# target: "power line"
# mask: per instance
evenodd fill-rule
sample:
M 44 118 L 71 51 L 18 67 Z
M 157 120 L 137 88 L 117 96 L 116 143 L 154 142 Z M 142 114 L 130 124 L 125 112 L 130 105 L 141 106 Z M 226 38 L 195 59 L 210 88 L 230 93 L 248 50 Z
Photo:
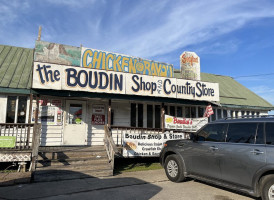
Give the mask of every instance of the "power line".
M 250 75 L 244 76 L 240 76 L 232 77 L 235 79 L 245 77 L 254 77 L 263 76 L 267 76 L 274 75 L 274 73 L 269 73 L 267 74 L 260 74 Z

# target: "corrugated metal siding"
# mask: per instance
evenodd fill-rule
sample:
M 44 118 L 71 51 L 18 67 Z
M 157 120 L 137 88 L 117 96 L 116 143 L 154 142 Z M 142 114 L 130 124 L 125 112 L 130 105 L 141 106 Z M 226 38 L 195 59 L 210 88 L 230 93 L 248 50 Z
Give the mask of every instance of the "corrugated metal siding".
M 0 87 L 4 88 L 23 89 L 30 89 L 31 87 L 32 76 L 33 54 L 34 49 L 29 49 L 25 48 L 8 46 L 4 45 L 0 45 Z
M 212 82 L 219 83 L 220 95 L 220 103 L 223 105 L 236 105 L 241 106 L 256 107 L 260 107 L 265 109 L 270 108 L 268 109 L 273 109 L 273 105 L 272 105 L 268 102 L 247 88 L 235 80 L 231 77 L 227 76 L 217 75 L 205 73 L 201 73 L 201 80 L 207 82 Z M 175 76 L 176 78 L 180 78 L 180 71 L 175 71 Z

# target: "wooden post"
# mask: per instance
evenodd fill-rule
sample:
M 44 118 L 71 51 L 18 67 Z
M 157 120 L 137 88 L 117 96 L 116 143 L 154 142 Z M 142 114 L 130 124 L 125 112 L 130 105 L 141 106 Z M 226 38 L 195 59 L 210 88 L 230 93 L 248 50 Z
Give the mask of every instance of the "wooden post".
M 109 99 L 108 108 L 108 126 L 110 129 L 111 125 L 111 99 Z
M 30 94 L 30 98 L 29 111 L 28 122 L 26 122 L 30 124 L 31 122 L 32 108 L 33 100 L 33 96 L 34 95 Z M 27 135 L 27 139 L 26 144 L 27 148 L 29 148 L 29 144 L 30 134 L 30 126 L 28 125 Z
M 38 38 L 37 39 L 39 42 L 41 39 L 41 34 L 42 28 L 43 27 L 39 26 Z
M 165 128 L 165 114 L 164 103 L 162 103 L 161 106 L 161 119 L 162 131 L 164 134 Z
M 36 96 L 36 104 L 35 117 L 35 124 L 39 123 L 38 122 L 39 106 L 39 98 L 40 97 Z

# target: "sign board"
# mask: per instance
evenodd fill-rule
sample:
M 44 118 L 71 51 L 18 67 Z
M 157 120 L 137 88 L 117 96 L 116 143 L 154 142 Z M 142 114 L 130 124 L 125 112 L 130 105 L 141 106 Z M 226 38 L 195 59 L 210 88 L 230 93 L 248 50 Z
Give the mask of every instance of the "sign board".
M 53 64 L 49 64 L 34 62 L 33 79 L 33 88 L 44 89 L 79 91 L 102 93 L 123 94 L 145 96 L 162 97 L 194 100 L 219 101 L 219 84 L 206 82 L 188 80 L 182 79 L 170 78 L 142 75 L 108 71 L 76 67 L 62 66 Z
M 173 66 L 169 64 L 152 61 L 139 58 L 125 55 L 98 50 L 93 49 L 89 48 L 83 48 L 82 46 L 81 53 L 81 67 L 93 69 L 98 69 L 110 71 L 130 73 L 156 76 L 169 77 L 174 77 Z
M 105 125 L 105 115 L 99 114 L 92 114 L 92 124 L 95 125 Z
M 3 148 L 14 148 L 15 146 L 16 141 L 16 137 L 14 136 L 0 136 L 0 147 Z
M 124 133 L 123 136 L 123 156 L 126 157 L 158 157 L 163 147 L 164 143 L 168 140 L 185 139 L 185 134 L 183 133 L 167 133 L 155 134 L 151 134 L 143 133 L 145 134 L 128 133 Z
M 105 106 L 103 105 L 93 105 L 92 110 L 92 114 L 105 114 Z
M 208 119 L 207 117 L 201 118 L 182 118 L 166 115 L 165 116 L 165 128 L 168 129 L 172 129 L 185 131 L 190 132 L 195 132 L 208 123 Z
M 181 73 L 183 79 L 194 80 L 201 80 L 200 77 L 200 59 L 198 55 L 194 52 L 183 52 L 180 57 L 180 61 Z

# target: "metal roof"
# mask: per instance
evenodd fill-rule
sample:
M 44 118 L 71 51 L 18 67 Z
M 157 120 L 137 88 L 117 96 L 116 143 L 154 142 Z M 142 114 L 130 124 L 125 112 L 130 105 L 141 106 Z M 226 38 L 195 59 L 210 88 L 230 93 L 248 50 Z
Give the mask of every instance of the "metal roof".
M 210 74 L 206 73 L 201 73 L 201 81 L 217 83 L 219 83 L 220 98 L 220 102 L 219 103 L 223 106 L 236 108 L 237 106 L 240 108 L 253 109 L 257 109 L 270 110 L 274 109 L 274 106 L 241 84 L 235 80 L 231 77 L 227 76 Z M 176 78 L 180 78 L 181 77 L 179 69 L 174 72 Z
M 9 46 L 4 45 L 0 45 L 0 91 L 2 92 L 25 93 L 29 93 L 31 88 L 32 78 L 33 55 L 33 49 Z

